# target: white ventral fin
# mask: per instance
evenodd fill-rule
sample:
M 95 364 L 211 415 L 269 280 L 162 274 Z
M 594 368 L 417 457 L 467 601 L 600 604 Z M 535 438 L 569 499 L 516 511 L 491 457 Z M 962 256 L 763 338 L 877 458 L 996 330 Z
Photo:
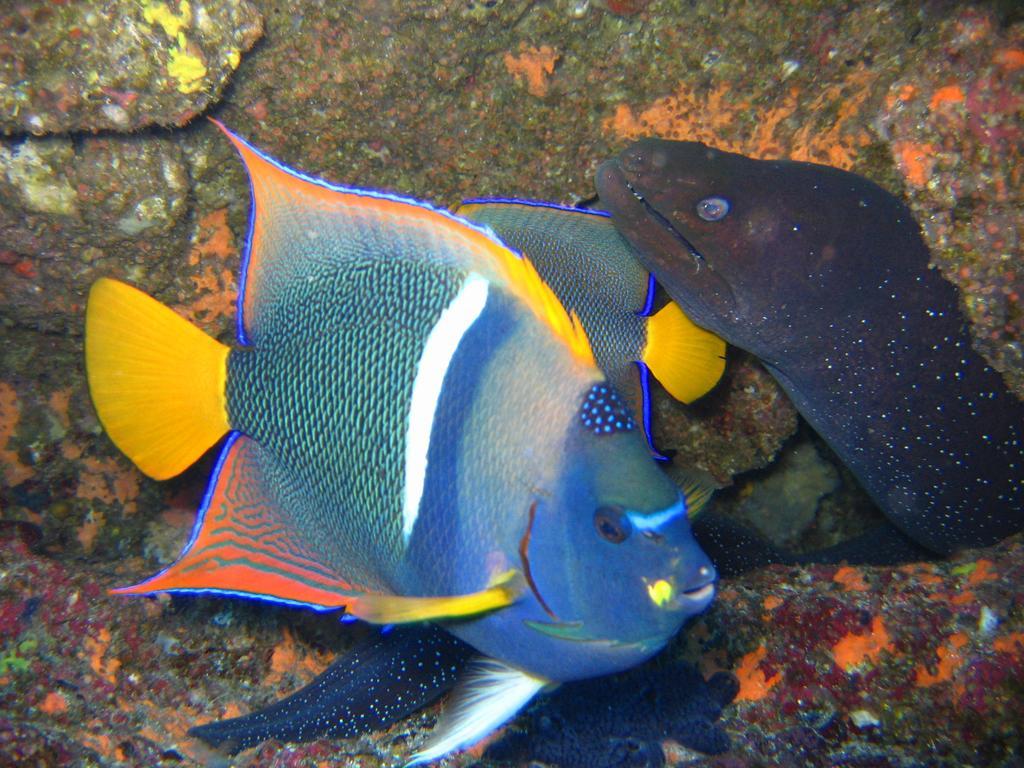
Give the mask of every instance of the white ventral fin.
M 472 666 L 468 674 L 459 684 L 443 711 L 433 732 L 423 747 L 415 753 L 406 768 L 434 761 L 450 753 L 475 744 L 507 722 L 542 689 L 551 684 L 549 680 L 535 676 L 491 658 L 482 658 Z

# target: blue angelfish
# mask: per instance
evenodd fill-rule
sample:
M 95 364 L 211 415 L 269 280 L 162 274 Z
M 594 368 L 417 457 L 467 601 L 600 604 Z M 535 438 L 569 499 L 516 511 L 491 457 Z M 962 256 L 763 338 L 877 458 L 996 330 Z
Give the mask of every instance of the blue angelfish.
M 621 671 L 650 657 L 713 598 L 715 570 L 689 531 L 687 498 L 658 469 L 626 404 L 600 371 L 580 320 L 565 308 L 528 260 L 508 247 L 487 228 L 410 199 L 327 184 L 285 168 L 222 127 L 247 166 L 253 198 L 250 229 L 240 282 L 237 345 L 225 347 L 134 287 L 104 278 L 91 289 L 86 320 L 86 360 L 90 391 L 102 424 L 115 444 L 152 478 L 171 478 L 227 434 L 189 545 L 172 566 L 119 594 L 216 593 L 335 610 L 375 623 L 437 622 L 482 654 L 414 762 L 429 761 L 481 739 L 551 683 Z

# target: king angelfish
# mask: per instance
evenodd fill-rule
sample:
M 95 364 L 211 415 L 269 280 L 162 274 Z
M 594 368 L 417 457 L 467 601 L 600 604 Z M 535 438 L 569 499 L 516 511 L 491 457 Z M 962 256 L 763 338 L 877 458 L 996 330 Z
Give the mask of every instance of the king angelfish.
M 582 327 L 526 260 L 488 231 L 449 213 L 397 196 L 330 185 L 288 170 L 224 129 L 248 169 L 254 201 L 239 290 L 237 345 L 225 347 L 143 293 L 114 279 L 100 279 L 90 293 L 86 322 L 86 359 L 90 391 L 102 424 L 115 444 L 152 478 L 168 478 L 182 471 L 227 434 L 191 539 L 175 564 L 119 594 L 216 593 L 335 610 L 378 624 L 435 620 L 479 651 L 483 659 L 462 684 L 434 734 L 412 760 L 422 763 L 477 741 L 551 683 L 606 674 L 636 665 L 657 651 L 713 598 L 715 569 L 691 536 L 685 496 L 657 468 L 627 407 L 600 371 Z

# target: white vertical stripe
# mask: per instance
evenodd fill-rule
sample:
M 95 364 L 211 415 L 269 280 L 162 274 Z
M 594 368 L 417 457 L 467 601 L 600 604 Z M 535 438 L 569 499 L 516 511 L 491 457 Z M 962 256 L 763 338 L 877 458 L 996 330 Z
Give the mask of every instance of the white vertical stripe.
M 433 422 L 446 373 L 463 337 L 483 311 L 487 301 L 489 283 L 482 277 L 472 272 L 466 279 L 457 295 L 441 314 L 426 341 L 418 364 L 412 391 L 406 436 L 404 501 L 403 506 L 403 539 L 407 545 L 417 519 L 426 476 L 428 453 Z

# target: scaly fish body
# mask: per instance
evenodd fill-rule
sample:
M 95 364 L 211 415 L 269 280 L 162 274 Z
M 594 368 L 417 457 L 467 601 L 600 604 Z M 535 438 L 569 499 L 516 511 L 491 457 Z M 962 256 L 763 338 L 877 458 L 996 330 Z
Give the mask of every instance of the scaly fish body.
M 574 209 L 543 202 L 500 199 L 479 199 L 464 202 L 456 212 L 491 228 L 506 244 L 525 254 L 568 310 L 577 315 L 592 345 L 596 362 L 616 390 L 623 395 L 635 413 L 641 414 L 646 437 L 653 453 L 660 458 L 651 433 L 650 372 L 675 398 L 687 404 L 706 394 L 722 376 L 725 360 L 725 341 L 692 323 L 675 302 L 656 302 L 654 277 L 642 266 L 632 245 L 618 232 L 608 214 L 601 211 Z
M 110 437 L 145 471 L 158 479 L 179 473 L 225 432 L 229 433 L 188 548 L 170 568 L 121 593 L 211 592 L 289 602 L 323 610 L 343 607 L 357 617 L 385 624 L 436 619 L 493 660 L 470 684 L 470 710 L 489 702 L 487 716 L 468 715 L 458 707 L 448 734 L 418 757 L 428 760 L 478 737 L 508 716 L 549 682 L 598 675 L 632 666 L 657 651 L 713 594 L 714 569 L 691 537 L 685 498 L 653 464 L 631 414 L 596 366 L 586 335 L 531 266 L 487 231 L 443 212 L 392 196 L 335 187 L 293 173 L 228 133 L 247 164 L 255 208 L 239 297 L 239 346 L 229 351 L 138 291 L 110 279 L 97 282 L 89 298 L 86 344 L 90 391 Z

